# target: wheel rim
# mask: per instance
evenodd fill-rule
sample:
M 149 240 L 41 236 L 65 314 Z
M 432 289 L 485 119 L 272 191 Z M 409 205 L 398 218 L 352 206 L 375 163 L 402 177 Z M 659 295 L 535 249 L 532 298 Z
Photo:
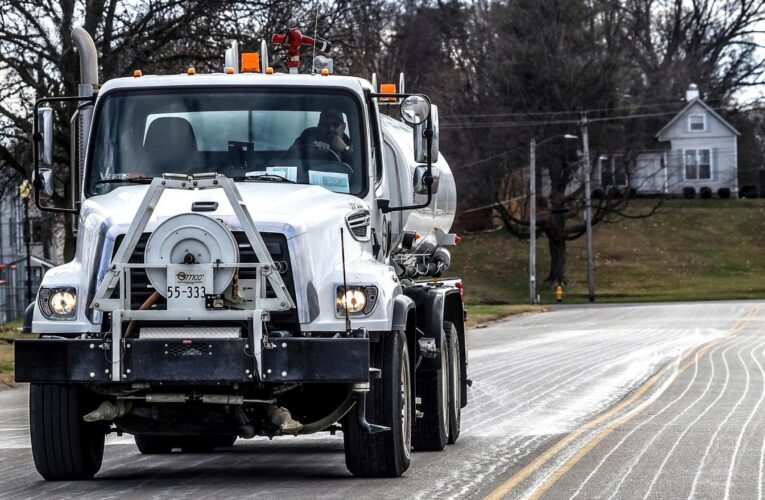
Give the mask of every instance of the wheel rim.
M 442 341 L 441 356 L 441 382 L 442 386 L 441 395 L 442 417 L 442 422 L 443 428 L 448 430 L 449 410 L 449 389 L 450 365 L 450 359 L 448 347 L 445 335 Z
M 400 377 L 401 383 L 400 387 L 401 399 L 401 433 L 403 440 L 403 445 L 405 456 L 409 459 L 411 452 L 412 431 L 411 426 L 411 390 L 408 352 L 405 346 L 403 352 L 401 366 L 401 372 Z

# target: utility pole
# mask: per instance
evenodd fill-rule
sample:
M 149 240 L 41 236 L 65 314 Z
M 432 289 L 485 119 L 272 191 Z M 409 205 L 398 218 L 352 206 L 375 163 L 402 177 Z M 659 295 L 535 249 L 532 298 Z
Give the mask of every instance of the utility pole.
M 581 122 L 581 129 L 583 144 L 584 167 L 585 181 L 585 217 L 586 231 L 587 253 L 587 266 L 588 296 L 590 302 L 594 302 L 595 298 L 594 272 L 593 269 L 593 253 L 591 196 L 591 172 L 589 148 L 588 137 L 588 122 L 586 113 L 582 113 Z
M 529 230 L 529 275 L 530 297 L 530 304 L 537 304 L 536 262 L 536 166 L 536 141 L 533 137 L 530 142 L 529 179 L 529 209 L 530 213 Z

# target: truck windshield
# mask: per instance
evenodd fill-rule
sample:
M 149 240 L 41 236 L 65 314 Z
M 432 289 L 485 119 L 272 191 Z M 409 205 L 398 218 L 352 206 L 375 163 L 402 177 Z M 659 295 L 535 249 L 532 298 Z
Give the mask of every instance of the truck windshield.
M 219 90 L 189 90 L 116 92 L 105 97 L 95 118 L 90 163 L 86 188 L 87 195 L 103 194 L 121 185 L 167 173 L 188 174 L 216 172 L 242 180 L 290 182 L 319 185 L 336 192 L 359 195 L 366 189 L 364 128 L 358 101 L 344 92 L 249 90 L 227 88 Z

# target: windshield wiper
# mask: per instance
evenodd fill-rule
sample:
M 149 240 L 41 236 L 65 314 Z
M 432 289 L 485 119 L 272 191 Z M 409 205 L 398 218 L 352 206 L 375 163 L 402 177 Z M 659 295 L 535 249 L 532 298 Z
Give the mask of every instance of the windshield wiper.
M 128 184 L 148 184 L 152 182 L 153 178 L 151 177 L 133 177 L 131 178 L 121 178 L 103 179 L 96 182 L 95 185 L 108 184 L 119 184 L 123 183 Z
M 258 175 L 253 175 L 232 177 L 233 180 L 237 182 L 254 181 L 282 182 L 286 182 L 295 184 L 296 182 L 286 178 L 280 175 L 274 174 L 260 174 Z

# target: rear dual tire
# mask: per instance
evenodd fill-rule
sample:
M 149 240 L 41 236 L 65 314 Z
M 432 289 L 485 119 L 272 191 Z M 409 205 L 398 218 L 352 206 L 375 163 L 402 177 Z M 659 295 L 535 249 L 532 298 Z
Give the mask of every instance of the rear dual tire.
M 448 435 L 447 444 L 454 444 L 457 440 L 460 434 L 462 401 L 461 382 L 462 378 L 461 349 L 458 332 L 454 324 L 450 322 L 445 322 L 444 326 L 449 354 L 449 365 L 448 388 L 449 397 L 448 408 Z
M 414 440 L 414 448 L 419 451 L 439 451 L 444 449 L 446 445 L 455 443 L 459 436 L 461 423 L 461 367 L 460 348 L 458 332 L 454 324 L 450 322 L 445 322 L 440 354 L 441 367 L 439 371 L 419 372 L 417 382 L 417 392 L 421 401 L 422 417 L 418 419 L 415 425 Z
M 416 389 L 420 402 L 420 408 L 423 415 L 415 421 L 413 440 L 414 449 L 418 451 L 439 451 L 444 449 L 448 440 L 449 416 L 449 351 L 446 347 L 446 342 L 443 340 L 439 357 L 441 365 L 439 371 L 424 371 L 418 373 Z

